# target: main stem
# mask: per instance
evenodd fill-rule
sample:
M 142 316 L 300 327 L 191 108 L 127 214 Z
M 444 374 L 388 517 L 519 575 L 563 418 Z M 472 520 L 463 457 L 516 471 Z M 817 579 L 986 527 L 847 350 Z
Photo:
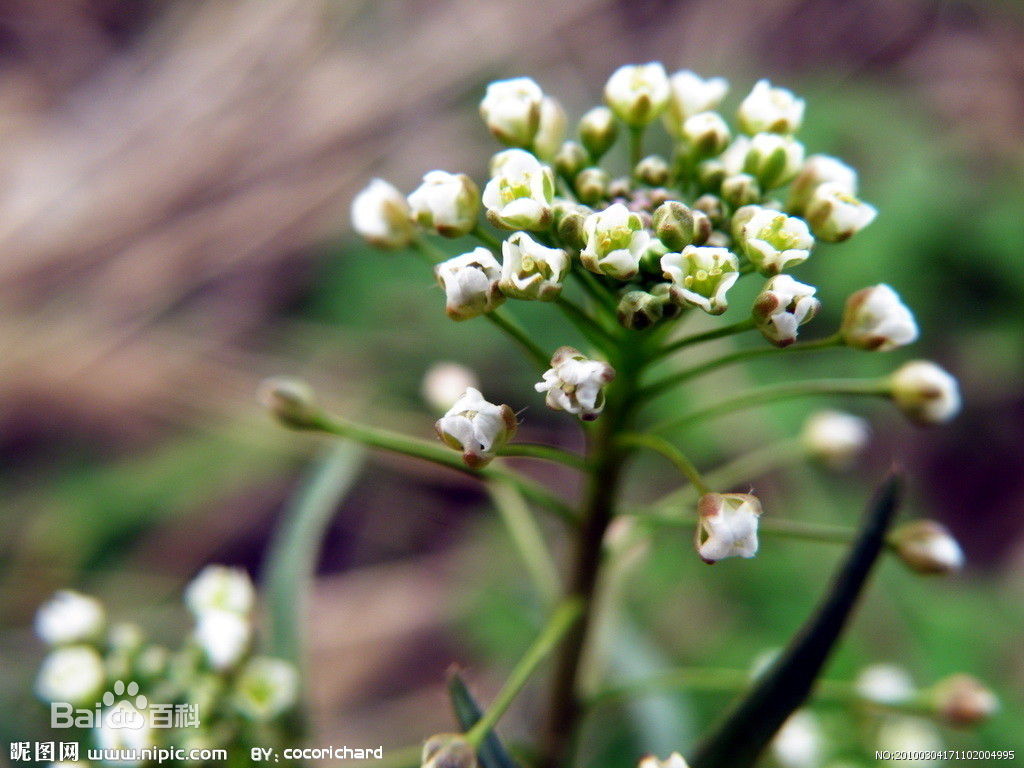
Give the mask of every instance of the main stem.
M 630 401 L 635 394 L 637 367 L 634 361 L 627 361 L 619 368 L 617 380 L 591 439 L 588 454 L 591 469 L 585 493 L 582 517 L 576 540 L 566 600 L 579 600 L 582 612 L 580 618 L 566 636 L 556 654 L 547 718 L 542 737 L 541 768 L 563 768 L 568 765 L 574 737 L 583 709 L 578 693 L 578 681 L 581 663 L 594 615 L 596 587 L 600 570 L 604 535 L 611 521 L 627 449 L 616 442 L 617 437 L 627 428 Z

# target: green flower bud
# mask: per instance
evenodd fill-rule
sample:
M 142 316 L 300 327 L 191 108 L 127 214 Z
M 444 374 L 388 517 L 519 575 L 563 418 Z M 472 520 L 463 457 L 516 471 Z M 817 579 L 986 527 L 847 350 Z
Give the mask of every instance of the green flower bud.
M 739 207 L 760 201 L 761 191 L 757 181 L 753 176 L 745 173 L 740 173 L 728 177 L 723 180 L 721 186 L 721 198 L 734 207 Z
M 314 427 L 321 412 L 312 389 L 307 383 L 300 380 L 283 377 L 272 377 L 264 380 L 257 389 L 257 399 L 281 424 L 294 429 L 306 429 Z
M 662 64 L 658 62 L 653 62 L 643 65 L 628 65 L 621 67 L 613 73 L 606 85 L 604 93 L 606 102 L 621 120 L 632 127 L 642 127 L 656 119 L 667 107 L 671 93 L 667 74 Z
M 653 223 L 656 236 L 672 251 L 681 251 L 685 246 L 694 242 L 695 236 L 694 216 L 692 210 L 682 203 L 677 201 L 668 201 L 657 208 L 653 215 Z
M 581 171 L 589 164 L 589 158 L 585 149 L 576 141 L 566 141 L 562 145 L 553 159 L 553 165 L 558 174 L 571 182 L 576 176 Z
M 614 145 L 618 131 L 618 125 L 611 110 L 603 105 L 593 108 L 583 115 L 579 124 L 579 133 L 583 145 L 590 154 L 594 161 L 598 160 Z
M 722 199 L 716 195 L 710 194 L 706 194 L 697 198 L 693 204 L 693 208 L 702 212 L 708 217 L 712 226 L 717 227 L 725 221 L 725 211 Z
M 717 191 L 720 187 L 727 174 L 725 166 L 720 160 L 707 160 L 698 164 L 696 172 L 697 180 L 699 184 L 703 189 L 711 191 Z
M 609 175 L 604 169 L 597 167 L 586 168 L 577 175 L 574 181 L 574 187 L 580 202 L 592 204 L 608 198 L 608 186 L 611 180 Z
M 593 212 L 588 208 L 569 203 L 556 205 L 553 210 L 555 227 L 559 240 L 563 246 L 575 250 L 579 250 L 585 247 L 587 238 L 584 228 L 585 218 Z
M 666 302 L 666 297 L 660 298 L 643 290 L 633 290 L 625 293 L 620 300 L 617 309 L 617 316 L 621 325 L 632 330 L 642 330 L 650 327 L 657 323 L 663 316 L 663 309 Z

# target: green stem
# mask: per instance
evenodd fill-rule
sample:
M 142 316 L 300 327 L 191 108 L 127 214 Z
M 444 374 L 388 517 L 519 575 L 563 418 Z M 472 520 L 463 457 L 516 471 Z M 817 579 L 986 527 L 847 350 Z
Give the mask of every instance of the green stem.
M 414 250 L 423 257 L 424 261 L 431 267 L 450 258 L 450 254 L 445 252 L 431 243 L 423 239 L 422 236 L 416 236 L 412 243 Z
M 596 275 L 588 270 L 580 264 L 574 264 L 572 272 L 576 277 L 585 291 L 600 305 L 604 307 L 610 314 L 614 315 L 617 310 L 617 305 L 609 291 L 598 282 Z
M 517 322 L 500 310 L 494 310 L 484 315 L 489 321 L 504 332 L 514 341 L 518 344 L 530 359 L 532 363 L 542 371 L 547 370 L 550 366 L 549 361 L 550 357 L 530 338 L 528 334 Z
M 560 463 L 574 469 L 587 470 L 587 463 L 584 457 L 572 452 L 549 445 L 530 443 L 510 443 L 498 451 L 498 455 L 506 457 L 528 457 Z
M 756 321 L 751 317 L 733 324 L 705 332 L 677 339 L 655 352 L 655 359 L 669 355 L 678 350 L 693 345 L 744 332 L 756 328 Z
M 623 445 L 647 448 L 660 454 L 675 466 L 678 471 L 696 488 L 703 494 L 711 493 L 711 489 L 707 484 L 695 466 L 680 450 L 663 438 L 657 435 L 641 433 L 628 433 L 618 437 L 618 444 Z
M 756 389 L 707 407 L 689 412 L 656 425 L 649 431 L 658 432 L 685 427 L 704 420 L 715 418 L 740 410 L 783 400 L 814 395 L 834 395 L 885 396 L 889 394 L 891 385 L 887 377 L 871 379 L 824 379 L 771 385 Z
M 500 254 L 502 249 L 502 242 L 483 227 L 482 223 L 478 222 L 470 233 L 482 242 L 490 249 Z
M 555 609 L 544 628 L 526 653 L 514 668 L 506 682 L 485 714 L 465 735 L 466 740 L 475 748 L 479 747 L 483 740 L 494 727 L 522 689 L 538 666 L 553 650 L 580 619 L 583 612 L 583 602 L 577 598 L 569 598 Z
M 608 331 L 587 314 L 583 309 L 561 295 L 555 302 L 561 308 L 566 316 L 587 339 L 600 350 L 607 351 L 614 348 L 618 345 L 618 340 Z
M 576 511 L 547 489 L 510 469 L 492 464 L 479 469 L 468 468 L 459 455 L 444 446 L 383 429 L 365 426 L 323 413 L 310 416 L 308 428 L 351 439 L 368 446 L 425 460 L 475 477 L 503 479 L 514 484 L 525 497 L 539 503 L 569 522 L 577 523 Z
M 630 126 L 629 131 L 629 139 L 630 175 L 633 176 L 637 165 L 643 157 L 643 139 L 646 126 Z
M 518 489 L 512 484 L 503 480 L 494 480 L 487 483 L 488 490 L 513 542 L 516 546 L 538 593 L 546 606 L 553 605 L 560 591 L 560 580 L 557 568 L 544 540 L 543 534 Z
M 796 352 L 813 351 L 837 347 L 843 344 L 842 338 L 838 333 L 820 340 L 795 344 L 782 348 L 771 346 L 740 350 L 731 353 L 685 370 L 671 374 L 641 390 L 641 398 L 645 400 L 652 399 L 682 383 L 728 365 L 741 361 L 780 354 L 792 354 Z

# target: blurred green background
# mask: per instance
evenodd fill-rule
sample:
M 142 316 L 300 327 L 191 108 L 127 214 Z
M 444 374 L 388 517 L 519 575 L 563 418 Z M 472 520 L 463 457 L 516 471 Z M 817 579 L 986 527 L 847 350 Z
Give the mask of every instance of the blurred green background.
M 961 378 L 966 409 L 950 426 L 924 432 L 906 425 L 885 404 L 841 403 L 873 421 L 870 454 L 847 476 L 796 466 L 753 480 L 773 515 L 852 523 L 877 478 L 896 460 L 911 476 L 911 510 L 946 522 L 965 548 L 970 566 L 954 580 L 922 579 L 886 561 L 827 676 L 846 679 L 871 660 L 897 661 L 923 684 L 962 670 L 990 682 L 1003 700 L 1002 714 L 976 732 L 944 731 L 948 746 L 1024 750 L 1024 451 L 1024 99 L 1024 13 L 1018 3 L 811 0 L 533 3 L 218 0 L 208 3 L 57 0 L 0 5 L 0 435 L 0 558 L 0 742 L 39 735 L 42 714 L 29 689 L 43 650 L 30 633 L 32 613 L 53 589 L 68 585 L 102 597 L 115 617 L 136 619 L 169 642 L 186 630 L 178 599 L 183 584 L 207 561 L 247 566 L 257 578 L 274 523 L 324 441 L 275 428 L 253 402 L 257 381 L 278 372 L 307 377 L 338 411 L 427 437 L 434 418 L 418 394 L 422 375 L 435 360 L 455 360 L 477 371 L 489 399 L 525 409 L 523 438 L 578 446 L 575 424 L 541 406 L 518 354 L 488 323 L 450 323 L 431 277 L 413 256 L 370 250 L 347 233 L 347 207 L 356 190 L 377 174 L 408 191 L 433 167 L 483 176 L 493 147 L 475 109 L 489 79 L 529 74 L 576 116 L 598 100 L 606 76 L 622 63 L 652 60 L 730 79 L 729 112 L 759 76 L 793 89 L 809 103 L 801 138 L 810 151 L 839 155 L 860 170 L 863 198 L 880 208 L 878 220 L 854 241 L 819 250 L 795 275 L 819 287 L 825 309 L 809 328 L 822 334 L 837 324 L 844 296 L 865 285 L 888 281 L 914 308 L 923 332 L 916 347 L 888 355 L 828 353 L 722 371 L 679 397 L 705 400 L 738 381 L 886 372 L 907 358 L 932 358 Z M 468 666 L 476 690 L 487 700 L 532 635 L 540 612 L 486 497 L 464 477 L 392 457 L 375 457 L 330 525 L 311 611 L 317 743 L 409 744 L 452 727 L 444 705 L 443 671 L 453 660 Z M 660 537 L 625 583 L 618 636 L 624 675 L 681 665 L 747 668 L 758 653 L 781 645 L 807 615 L 840 554 L 834 547 L 766 539 L 757 559 L 705 568 L 691 553 L 688 531 Z M 587 749 L 627 761 L 641 751 L 687 747 L 728 698 L 674 695 L 647 700 L 634 712 L 635 734 L 591 726 Z M 796 431 L 812 405 L 799 401 L 702 431 L 696 458 L 703 467 Z M 518 304 L 514 309 L 543 347 L 573 342 L 545 308 Z M 646 501 L 676 481 L 657 461 L 636 464 L 631 499 Z M 532 693 L 504 726 L 513 738 L 531 733 L 540 692 Z M 528 472 L 570 494 L 572 477 L 528 463 Z M 850 733 L 845 714 L 823 707 L 838 733 Z M 740 319 L 749 298 L 739 292 L 725 321 Z

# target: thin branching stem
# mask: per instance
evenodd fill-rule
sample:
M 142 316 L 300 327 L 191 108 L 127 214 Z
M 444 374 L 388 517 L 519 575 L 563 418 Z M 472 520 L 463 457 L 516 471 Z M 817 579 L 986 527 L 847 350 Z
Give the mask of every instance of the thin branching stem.
M 658 453 L 668 460 L 687 480 L 703 494 L 711 492 L 710 488 L 697 468 L 682 451 L 665 439 L 657 435 L 641 433 L 625 433 L 618 438 L 619 444 L 650 449 Z
M 756 324 L 753 318 L 747 318 L 736 323 L 674 340 L 655 352 L 654 359 L 667 356 L 681 349 L 694 345 L 741 333 L 755 328 Z
M 522 326 L 502 310 L 496 309 L 484 315 L 490 322 L 500 329 L 519 345 L 534 366 L 543 372 L 548 369 L 550 356 L 533 341 Z

